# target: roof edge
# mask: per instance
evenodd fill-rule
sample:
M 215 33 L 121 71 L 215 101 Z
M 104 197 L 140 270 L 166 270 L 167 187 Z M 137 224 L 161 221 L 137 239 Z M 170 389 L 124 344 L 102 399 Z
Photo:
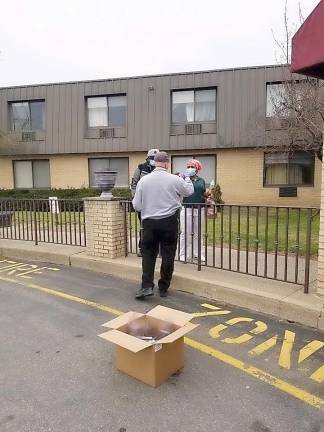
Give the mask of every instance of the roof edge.
M 107 78 L 88 80 L 67 81 L 57 82 L 53 82 L 37 84 L 26 84 L 0 87 L 0 90 L 8 89 L 37 87 L 50 86 L 63 85 L 70 84 L 93 83 L 97 83 L 101 82 L 126 80 L 133 79 L 154 78 L 171 76 L 184 75 L 220 72 L 226 72 L 244 70 L 266 69 L 282 67 L 289 67 L 289 64 L 275 64 L 271 65 L 249 66 L 231 68 L 215 69 L 201 70 L 180 72 L 176 72 L 161 74 L 141 75 L 129 76 L 125 77 Z

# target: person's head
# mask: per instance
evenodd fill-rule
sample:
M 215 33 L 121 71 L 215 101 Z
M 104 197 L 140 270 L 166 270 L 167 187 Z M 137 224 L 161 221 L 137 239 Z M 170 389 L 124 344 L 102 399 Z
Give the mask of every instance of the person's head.
M 169 156 L 166 152 L 162 151 L 161 151 L 157 153 L 154 158 L 155 164 L 156 167 L 160 167 L 163 168 L 168 169 L 169 165 Z
M 192 175 L 191 175 L 192 177 L 198 174 L 202 169 L 202 165 L 200 161 L 196 159 L 190 159 L 189 161 L 188 159 L 186 166 L 188 168 L 186 169 L 191 171 Z
M 148 163 L 152 166 L 155 166 L 155 163 L 154 158 L 157 153 L 159 153 L 159 149 L 150 149 L 147 154 L 147 158 L 146 159 Z

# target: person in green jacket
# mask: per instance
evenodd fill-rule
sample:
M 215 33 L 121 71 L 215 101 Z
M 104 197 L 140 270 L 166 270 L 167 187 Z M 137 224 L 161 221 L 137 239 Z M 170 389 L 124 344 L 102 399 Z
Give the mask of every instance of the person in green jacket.
M 180 214 L 181 233 L 180 236 L 180 261 L 186 262 L 198 258 L 198 221 L 199 219 L 198 214 L 199 210 L 201 214 L 201 225 L 204 226 L 205 213 L 204 208 L 206 193 L 206 187 L 205 180 L 197 174 L 202 170 L 202 165 L 199 160 L 192 159 L 187 162 L 187 172 L 190 171 L 190 177 L 194 186 L 194 194 L 183 199 L 183 207 Z M 205 261 L 204 250 L 201 246 L 201 261 Z

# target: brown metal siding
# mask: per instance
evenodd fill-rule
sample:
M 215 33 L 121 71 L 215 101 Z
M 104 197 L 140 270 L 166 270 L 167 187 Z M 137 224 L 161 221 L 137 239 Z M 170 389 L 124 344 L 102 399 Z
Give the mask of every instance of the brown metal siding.
M 266 98 L 266 82 L 281 81 L 285 74 L 283 67 L 261 67 L 257 68 L 229 70 L 122 79 L 22 87 L 0 89 L 0 130 L 9 129 L 8 101 L 39 99 L 46 99 L 46 140 L 29 143 L 19 142 L 19 154 L 46 154 L 144 151 L 152 147 L 170 150 L 187 150 L 244 147 L 253 147 L 258 144 L 255 140 L 257 123 L 261 130 L 265 120 Z M 217 133 L 205 133 L 193 136 L 181 134 L 170 136 L 171 106 L 171 91 L 177 89 L 199 88 L 200 87 L 217 87 L 217 106 L 216 113 Z M 87 126 L 85 98 L 91 95 L 127 94 L 127 120 L 126 137 L 117 137 L 109 139 L 85 138 Z

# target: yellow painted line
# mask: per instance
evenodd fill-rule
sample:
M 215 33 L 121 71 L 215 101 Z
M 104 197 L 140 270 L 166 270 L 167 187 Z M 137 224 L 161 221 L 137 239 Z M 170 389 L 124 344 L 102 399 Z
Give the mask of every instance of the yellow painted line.
M 324 400 L 319 397 L 312 394 L 291 384 L 271 375 L 264 371 L 253 366 L 247 364 L 240 360 L 205 344 L 199 342 L 185 336 L 185 344 L 203 353 L 211 356 L 229 365 L 246 373 L 251 376 L 280 390 L 316 408 L 324 408 Z M 21 281 L 0 276 L 0 280 L 16 284 L 43 292 L 57 297 L 76 302 L 107 312 L 114 315 L 121 315 L 125 312 L 123 312 L 114 308 L 91 301 L 53 289 L 40 286 L 40 285 Z
M 295 339 L 295 333 L 285 329 L 285 333 L 279 358 L 279 366 L 284 367 L 282 368 L 290 369 L 291 365 L 291 354 L 293 347 L 293 346 Z
M 256 326 L 256 327 L 248 332 L 253 334 L 252 336 L 251 334 L 245 333 L 235 338 L 226 338 L 221 341 L 228 344 L 241 344 L 245 343 L 249 341 L 254 337 L 253 335 L 255 335 L 259 334 L 267 330 L 267 326 L 264 322 L 260 321 L 255 322 Z M 227 321 L 228 324 L 231 321 L 235 322 L 234 321 L 236 320 L 234 319 L 232 320 Z M 237 322 L 239 322 L 240 321 L 235 321 Z
M 320 383 L 324 382 L 324 365 L 323 365 L 311 375 L 310 378 L 319 383 Z
M 22 263 L 14 263 L 16 264 L 11 264 L 0 268 L 0 272 L 3 273 L 4 273 L 10 270 L 11 269 L 22 265 Z
M 322 341 L 314 340 L 301 349 L 299 355 L 298 364 L 299 364 L 316 352 L 322 348 L 324 347 L 324 343 Z
M 219 310 L 219 311 L 201 312 L 195 312 L 191 314 L 195 317 L 218 316 L 225 315 L 232 313 L 228 310 Z
M 277 342 L 278 336 L 276 335 L 274 336 L 262 343 L 257 346 L 248 352 L 248 354 L 253 355 L 260 355 L 273 347 L 277 344 Z
M 226 315 L 231 313 L 232 312 L 228 310 L 224 310 L 220 307 L 215 306 L 210 304 L 204 303 L 200 305 L 203 307 L 212 310 L 209 312 L 196 312 L 192 313 L 193 316 L 197 318 L 197 317 L 216 316 L 222 315 Z
M 247 364 L 242 361 L 224 353 L 216 349 L 187 337 L 185 337 L 185 343 L 189 346 L 217 359 L 258 379 L 276 388 L 281 390 L 298 399 L 314 407 L 319 408 L 324 407 L 324 400 L 308 392 L 278 378 L 258 368 Z
M 200 305 L 202 306 L 202 307 L 213 310 L 219 310 L 222 308 L 217 306 L 216 306 L 206 303 L 204 303 Z
M 124 312 L 118 310 L 105 305 L 104 305 L 72 295 L 59 291 L 41 286 L 37 284 L 32 283 L 28 283 L 13 279 L 0 276 L 0 280 L 8 282 L 15 283 L 22 286 L 38 290 L 54 296 L 79 303 L 91 307 L 110 313 L 114 315 L 122 315 Z

